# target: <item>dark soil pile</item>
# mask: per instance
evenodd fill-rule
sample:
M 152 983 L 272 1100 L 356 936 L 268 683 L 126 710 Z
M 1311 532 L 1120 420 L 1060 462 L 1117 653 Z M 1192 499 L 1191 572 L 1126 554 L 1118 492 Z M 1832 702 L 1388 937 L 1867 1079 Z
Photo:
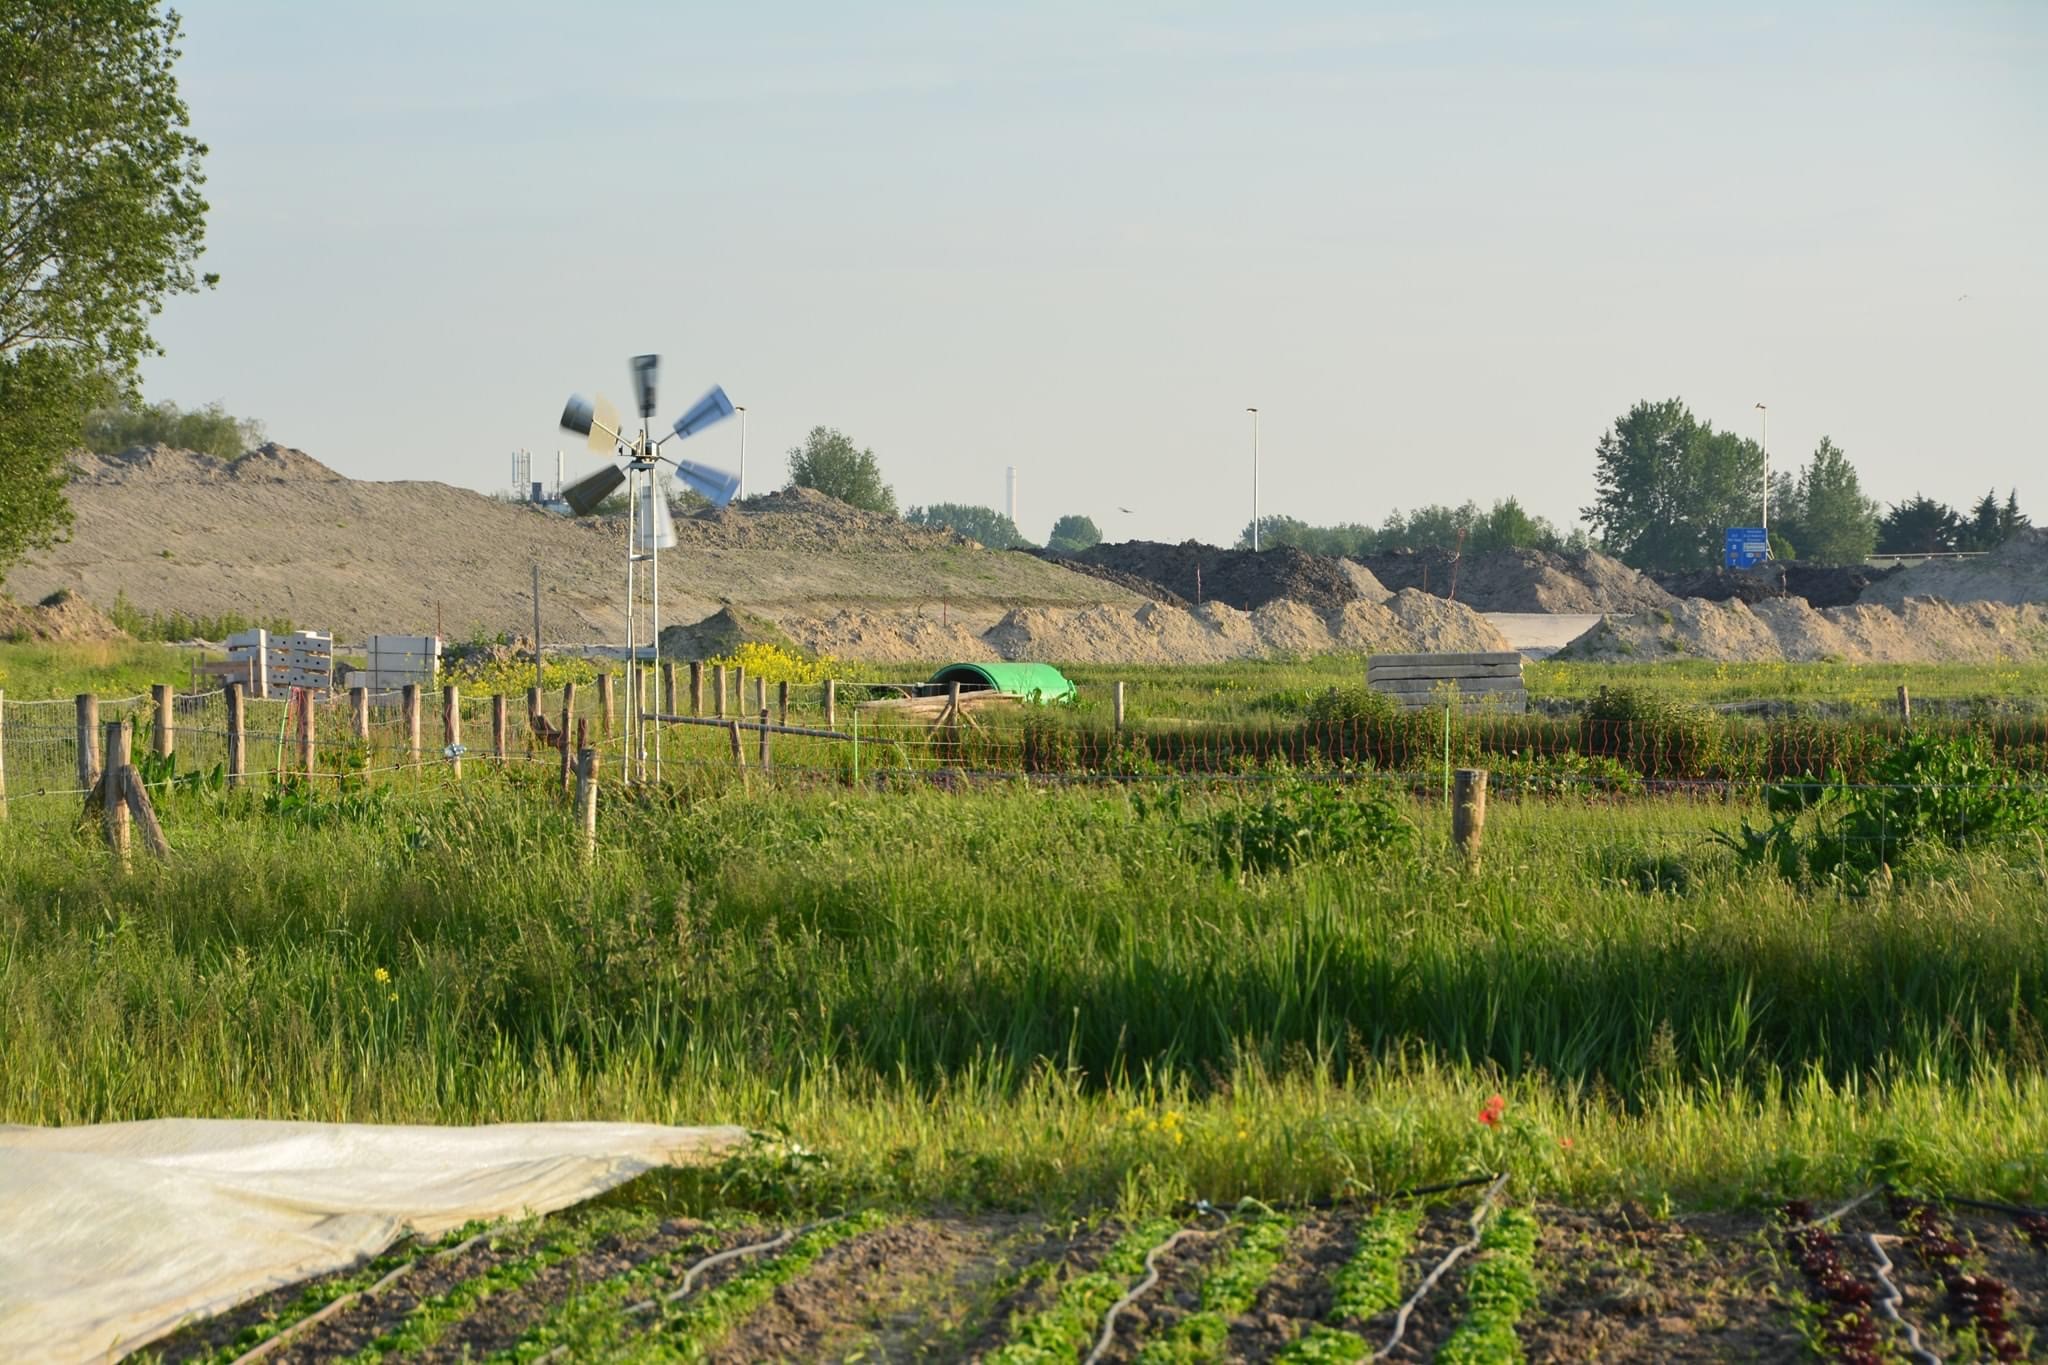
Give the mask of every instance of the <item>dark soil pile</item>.
M 1093 563 L 1066 553 L 1029 546 L 1016 551 L 1057 564 L 1072 571 L 1110 583 L 1155 601 L 1189 610 L 1194 603 L 1151 580 L 1101 564 Z
M 1140 541 L 1096 545 L 1078 555 L 1057 559 L 1070 567 L 1095 566 L 1147 581 L 1190 603 L 1220 602 L 1246 612 L 1282 599 L 1300 602 L 1320 611 L 1334 610 L 1360 598 L 1359 590 L 1337 559 L 1283 546 L 1257 552 L 1218 549 L 1191 540 L 1178 545 Z
M 1564 555 L 1529 548 L 1458 557 L 1440 550 L 1400 551 L 1364 556 L 1358 560 L 1392 591 L 1413 588 L 1462 602 L 1480 611 L 1531 613 L 1633 612 L 1668 607 L 1673 598 L 1649 578 L 1617 560 L 1593 550 Z
M 1750 604 L 1773 598 L 1800 597 L 1816 608 L 1846 606 L 1855 603 L 1866 588 L 1899 571 L 1894 568 L 1822 565 L 1795 561 L 1772 561 L 1746 569 L 1715 568 L 1688 572 L 1655 574 L 1656 582 L 1673 597 L 1724 601 L 1735 600 Z

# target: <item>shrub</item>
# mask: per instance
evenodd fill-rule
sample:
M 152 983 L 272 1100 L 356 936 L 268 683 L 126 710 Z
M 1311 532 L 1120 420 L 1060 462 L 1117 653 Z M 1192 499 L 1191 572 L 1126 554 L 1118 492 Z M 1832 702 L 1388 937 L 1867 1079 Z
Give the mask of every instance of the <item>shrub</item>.
M 1721 760 L 1724 735 L 1720 718 L 1707 708 L 1672 698 L 1645 687 L 1603 686 L 1584 704 L 1581 714 L 1581 750 L 1589 756 L 1618 760 L 1650 779 L 1700 778 L 1712 774 Z
M 1354 795 L 1333 784 L 1295 779 L 1275 782 L 1258 803 L 1246 802 L 1197 822 L 1195 827 L 1204 834 L 1219 865 L 1229 874 L 1281 872 L 1310 861 L 1374 856 L 1410 846 L 1417 832 L 1390 798 L 1380 794 Z

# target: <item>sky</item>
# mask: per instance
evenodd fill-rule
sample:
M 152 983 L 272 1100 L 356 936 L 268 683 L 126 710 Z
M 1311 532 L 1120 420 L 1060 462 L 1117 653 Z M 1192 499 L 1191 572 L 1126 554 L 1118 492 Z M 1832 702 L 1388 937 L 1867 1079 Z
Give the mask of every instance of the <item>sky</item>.
M 209 291 L 169 302 L 144 393 L 190 406 L 217 400 L 349 476 L 509 488 L 512 450 L 583 473 L 595 460 L 555 427 L 567 393 L 600 391 L 629 408 L 628 356 L 661 353 L 665 416 L 717 382 L 745 407 L 748 491 L 783 484 L 788 450 L 823 424 L 874 450 L 901 503 L 1003 503 L 1005 467 L 1018 467 L 1020 527 L 1038 538 L 1065 512 L 1091 514 L 1108 538 L 1233 540 L 1252 515 L 1252 406 L 1259 407 L 1259 509 L 1319 523 L 1382 520 L 1393 508 L 1509 496 L 1567 526 L 1592 498 L 1594 443 L 1637 400 L 1682 397 L 1703 420 L 1758 436 L 1765 402 L 1774 467 L 1801 462 L 1825 433 L 1846 449 L 1875 497 L 1971 501 L 1995 484 L 2048 521 L 2048 440 L 2037 413 L 2048 365 L 2048 3 L 1760 4 L 910 4 L 292 4 L 190 0 L 180 80 L 207 157 Z M 683 456 L 738 467 L 736 420 L 685 442 Z

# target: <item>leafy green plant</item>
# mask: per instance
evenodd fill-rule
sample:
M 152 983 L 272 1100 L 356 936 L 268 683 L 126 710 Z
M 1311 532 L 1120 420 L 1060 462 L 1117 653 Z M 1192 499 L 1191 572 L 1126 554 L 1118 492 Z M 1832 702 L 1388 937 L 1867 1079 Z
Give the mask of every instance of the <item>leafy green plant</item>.
M 1144 1346 L 1135 1357 L 1143 1365 L 1177 1365 L 1226 1359 L 1230 1320 L 1249 1311 L 1279 1262 L 1293 1221 L 1278 1213 L 1262 1212 L 1247 1220 L 1239 1239 L 1206 1274 L 1199 1290 L 1200 1309 L 1180 1319 L 1166 1334 Z
M 1881 869 L 1910 871 L 1932 852 L 1950 852 L 1999 843 L 2021 833 L 2048 830 L 2048 794 L 1991 758 L 1977 738 L 1918 734 L 1904 738 L 1888 756 L 1871 767 L 1866 782 L 1850 783 L 1837 772 L 1824 781 L 1812 779 L 1772 785 L 1763 794 L 1773 822 L 1758 830 L 1745 818 L 1736 832 L 1718 831 L 1715 838 L 1734 850 L 1743 864 L 1774 867 L 1786 879 L 1841 879 L 1861 891 Z
M 1418 831 L 1388 796 L 1379 793 L 1355 794 L 1334 783 L 1299 779 L 1283 779 L 1270 783 L 1260 799 L 1232 806 L 1198 822 L 1219 865 L 1229 874 L 1282 872 L 1311 861 L 1373 856 L 1410 847 Z
M 1175 1225 L 1168 1219 L 1150 1219 L 1135 1225 L 1115 1242 L 1096 1270 L 1072 1277 L 1061 1286 L 1053 1303 L 1038 1312 L 1012 1319 L 1010 1341 L 984 1358 L 994 1365 L 1034 1365 L 1075 1359 L 1104 1314 L 1123 1293 L 1128 1281 L 1142 1271 L 1146 1254 L 1175 1231 Z
M 1445 1342 L 1437 1359 L 1452 1365 L 1494 1365 L 1523 1358 L 1514 1328 L 1524 1312 L 1537 1301 L 1537 1286 L 1532 1272 L 1537 1225 L 1529 1213 L 1517 1209 L 1500 1212 L 1488 1225 L 1480 1243 L 1481 1256 L 1467 1278 L 1467 1315 Z

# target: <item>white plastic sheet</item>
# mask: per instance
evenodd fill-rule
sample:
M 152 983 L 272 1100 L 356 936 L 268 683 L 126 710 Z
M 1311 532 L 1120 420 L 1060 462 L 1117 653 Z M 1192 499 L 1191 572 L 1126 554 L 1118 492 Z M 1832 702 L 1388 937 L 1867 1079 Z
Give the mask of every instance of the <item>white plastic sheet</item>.
M 514 1124 L 464 1128 L 174 1119 L 66 1128 L 0 1127 L 0 1360 L 66 1362 L 116 1359 L 179 1326 L 280 1286 L 348 1267 L 388 1247 L 407 1229 L 431 1237 L 468 1221 L 550 1212 L 581 1201 L 657 1166 L 704 1159 L 744 1142 L 740 1128 L 597 1123 Z

